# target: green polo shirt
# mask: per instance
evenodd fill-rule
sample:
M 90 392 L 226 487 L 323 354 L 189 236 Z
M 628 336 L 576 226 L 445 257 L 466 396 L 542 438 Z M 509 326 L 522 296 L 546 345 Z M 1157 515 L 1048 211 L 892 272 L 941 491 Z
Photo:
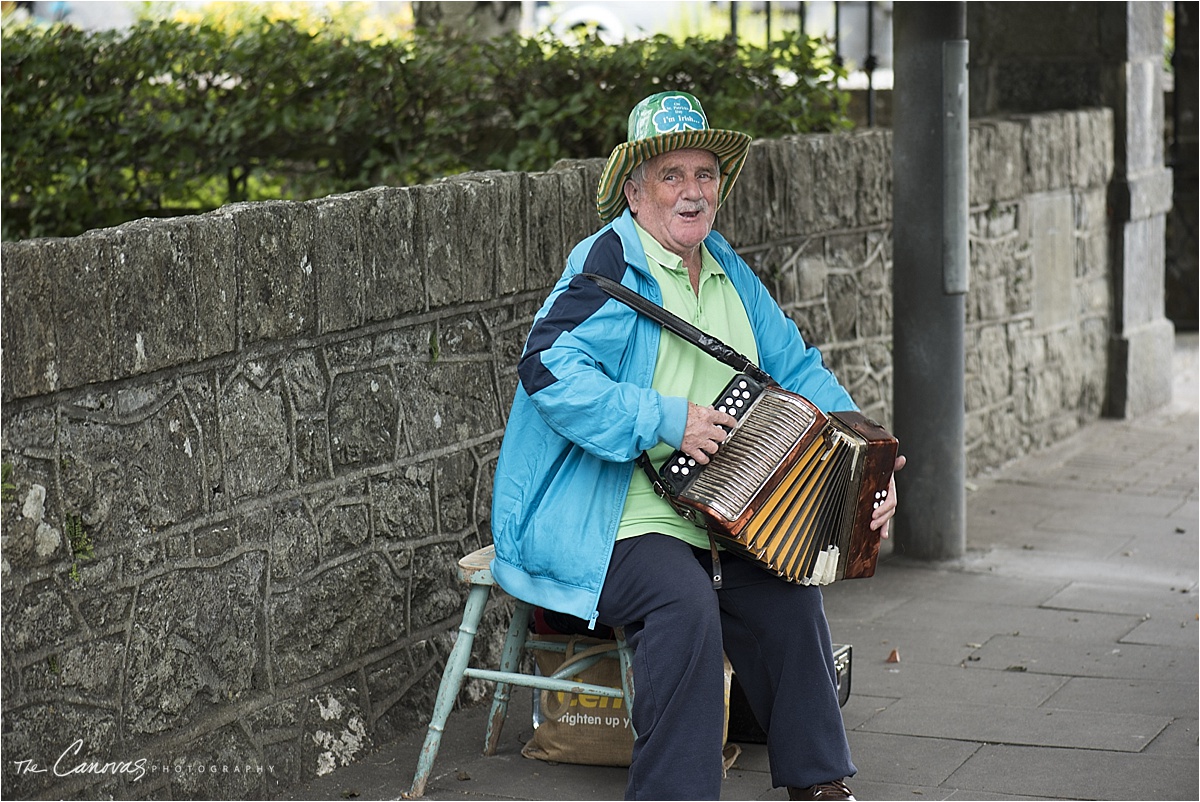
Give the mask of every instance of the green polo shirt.
M 746 311 L 732 283 L 706 248 L 702 246 L 702 262 L 698 295 L 692 289 L 688 275 L 680 257 L 668 251 L 638 225 L 637 231 L 646 254 L 650 272 L 661 288 L 665 308 L 757 363 L 756 344 Z M 685 397 L 701 406 L 711 405 L 736 371 L 664 329 L 661 335 L 652 387 L 665 396 Z M 706 549 L 710 546 L 706 532 L 676 514 L 667 502 L 657 496 L 643 470 L 637 469 L 634 473 L 617 532 L 618 539 L 654 532 L 675 536 L 695 546 Z M 674 452 L 675 446 L 660 443 L 648 452 L 652 463 L 658 467 Z

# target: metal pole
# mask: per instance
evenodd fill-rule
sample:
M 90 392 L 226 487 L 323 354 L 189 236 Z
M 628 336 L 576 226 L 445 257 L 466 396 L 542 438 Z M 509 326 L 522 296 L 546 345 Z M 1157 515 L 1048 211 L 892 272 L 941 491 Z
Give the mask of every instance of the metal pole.
M 964 385 L 965 265 L 946 264 L 947 251 L 955 250 L 966 230 L 965 209 L 953 195 L 956 186 L 946 173 L 947 155 L 951 150 L 961 154 L 962 143 L 947 142 L 948 131 L 966 131 L 965 115 L 947 124 L 943 89 L 946 43 L 965 40 L 966 3 L 911 2 L 894 4 L 895 77 L 893 113 L 894 271 L 893 277 L 894 429 L 909 465 L 897 475 L 899 507 L 895 523 L 895 553 L 919 559 L 938 560 L 959 557 L 965 552 L 965 430 Z M 963 60 L 961 99 L 965 102 L 965 64 Z
M 841 2 L 835 0 L 834 5 L 834 31 L 835 49 L 834 62 L 836 66 L 840 67 L 844 64 L 841 50 L 842 43 L 840 34 L 841 22 Z
M 867 56 L 863 66 L 867 79 L 867 127 L 873 127 L 875 119 L 875 100 L 873 84 L 873 72 L 877 65 L 877 60 L 874 54 L 874 2 L 866 2 L 867 24 Z
M 738 38 L 737 23 L 737 0 L 731 0 L 730 5 L 730 38 L 736 43 Z

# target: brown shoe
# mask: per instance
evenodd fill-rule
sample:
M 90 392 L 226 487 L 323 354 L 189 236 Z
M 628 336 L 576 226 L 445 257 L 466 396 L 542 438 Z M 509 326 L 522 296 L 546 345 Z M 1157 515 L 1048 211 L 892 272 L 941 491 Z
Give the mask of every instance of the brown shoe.
M 843 780 L 836 780 L 819 784 L 803 789 L 788 787 L 788 793 L 789 800 L 856 800 L 851 791 Z

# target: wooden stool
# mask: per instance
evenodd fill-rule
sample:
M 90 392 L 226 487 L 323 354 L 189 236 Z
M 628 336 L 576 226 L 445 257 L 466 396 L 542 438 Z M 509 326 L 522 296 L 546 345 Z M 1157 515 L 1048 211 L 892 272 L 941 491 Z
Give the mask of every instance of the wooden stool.
M 471 650 L 492 587 L 502 591 L 493 579 L 490 568 L 495 549 L 490 545 L 459 559 L 457 572 L 459 579 L 470 587 L 458 636 L 443 673 L 427 735 L 408 797 L 415 798 L 422 796 L 436 757 L 447 720 L 464 679 L 481 679 L 496 682 L 484 746 L 485 755 L 494 755 L 506 716 L 511 689 L 514 685 L 564 693 L 585 694 L 624 699 L 628 710 L 632 708 L 632 654 L 620 630 L 616 630 L 616 640 L 611 650 L 576 663 L 565 670 L 548 677 L 520 672 L 526 648 L 565 650 L 565 644 L 549 642 L 526 642 L 533 606 L 517 599 L 501 656 L 499 670 L 470 667 Z M 560 674 L 582 671 L 602 659 L 611 659 L 615 651 L 621 667 L 622 687 L 618 688 L 571 681 Z

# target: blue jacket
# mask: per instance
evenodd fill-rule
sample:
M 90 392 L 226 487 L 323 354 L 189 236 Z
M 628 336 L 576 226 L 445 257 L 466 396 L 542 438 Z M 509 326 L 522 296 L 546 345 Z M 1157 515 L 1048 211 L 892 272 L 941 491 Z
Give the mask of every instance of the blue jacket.
M 492 528 L 496 555 L 491 567 L 494 577 L 507 592 L 530 603 L 595 622 L 597 606 L 637 455 L 662 441 L 679 447 L 686 422 L 688 399 L 667 397 L 650 388 L 662 330 L 656 323 L 603 293 L 593 282 L 577 277 L 582 272 L 598 273 L 618 281 L 656 303 L 662 303 L 660 287 L 652 277 L 629 211 L 572 249 L 565 270 L 534 319 L 518 369 L 519 380 L 496 468 L 492 506 Z M 713 231 L 704 242 L 740 295 L 754 331 L 760 366 L 785 388 L 806 397 L 824 411 L 856 409 L 853 401 L 747 265 L 722 236 Z

